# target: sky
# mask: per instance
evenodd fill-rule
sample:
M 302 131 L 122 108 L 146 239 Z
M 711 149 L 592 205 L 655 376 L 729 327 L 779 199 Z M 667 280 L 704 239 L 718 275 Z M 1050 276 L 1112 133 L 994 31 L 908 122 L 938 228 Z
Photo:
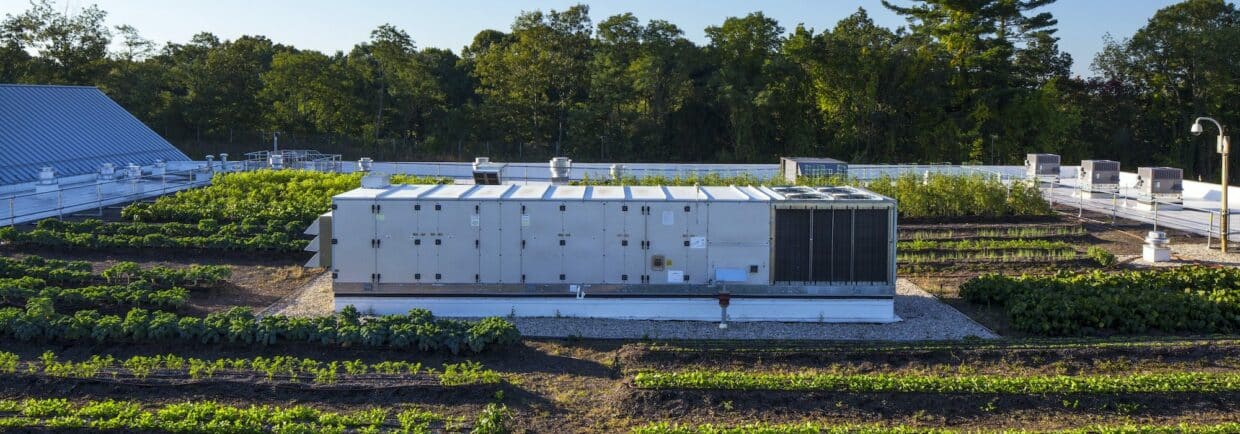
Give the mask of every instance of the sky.
M 690 40 L 705 44 L 704 28 L 722 23 L 726 18 L 761 11 L 791 31 L 798 23 L 814 29 L 830 29 L 836 22 L 862 7 L 879 25 L 891 28 L 906 25 L 905 20 L 884 8 L 879 0 L 777 0 L 755 1 L 719 0 L 598 0 L 592 1 L 406 0 L 55 0 L 57 4 L 71 10 L 94 3 L 107 12 L 110 25 L 130 24 L 145 37 L 159 43 L 188 41 L 193 34 L 208 30 L 225 40 L 244 35 L 262 34 L 278 43 L 327 52 L 346 51 L 357 43 L 368 39 L 371 29 L 388 22 L 409 32 L 419 47 L 449 48 L 458 53 L 482 29 L 508 30 L 516 16 L 523 11 L 563 9 L 579 3 L 588 4 L 595 24 L 612 15 L 632 11 L 640 20 L 663 19 L 678 25 Z M 1172 0 L 1062 0 L 1041 10 L 1051 12 L 1059 21 L 1060 49 L 1073 55 L 1075 75 L 1092 76 L 1089 65 L 1103 45 L 1103 36 L 1109 33 L 1119 40 L 1130 36 L 1158 10 L 1176 2 Z M 29 0 L 0 0 L 0 15 L 20 13 L 29 7 Z

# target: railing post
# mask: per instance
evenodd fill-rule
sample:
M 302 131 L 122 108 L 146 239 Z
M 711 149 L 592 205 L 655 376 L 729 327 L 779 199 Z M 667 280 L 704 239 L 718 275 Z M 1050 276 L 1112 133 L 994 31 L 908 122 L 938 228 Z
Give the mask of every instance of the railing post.
M 10 227 L 11 226 L 15 225 L 15 201 L 16 197 L 10 197 L 9 200 L 10 223 Z
M 1118 207 L 1120 207 L 1120 198 L 1117 197 L 1120 196 L 1120 191 L 1116 190 L 1115 195 L 1111 195 L 1111 226 L 1115 226 L 1115 216 L 1118 211 Z
M 1153 207 L 1153 219 L 1154 231 L 1158 231 L 1158 205 L 1157 198 L 1151 196 L 1151 200 Z
M 1212 238 L 1214 227 L 1214 215 L 1211 211 L 1208 215 L 1207 243 L 1207 251 L 1212 247 Z
M 57 195 L 57 215 L 58 219 L 63 219 L 63 199 L 62 190 L 58 189 L 56 193 Z

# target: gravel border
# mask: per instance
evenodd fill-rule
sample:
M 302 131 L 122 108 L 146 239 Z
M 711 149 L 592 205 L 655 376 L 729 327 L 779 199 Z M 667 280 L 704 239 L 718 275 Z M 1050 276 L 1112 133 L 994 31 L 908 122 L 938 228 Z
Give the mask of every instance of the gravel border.
M 747 340 L 857 340 L 880 341 L 958 340 L 969 338 L 995 339 L 999 336 L 905 279 L 899 279 L 894 309 L 902 321 L 889 324 L 790 323 L 778 322 L 732 322 L 727 329 L 720 330 L 716 322 L 629 320 L 582 318 L 509 318 L 525 337 L 616 339 L 724 339 Z
M 881 341 L 957 340 L 974 337 L 994 340 L 999 336 L 905 279 L 898 279 L 896 287 L 895 312 L 903 320 L 888 324 L 856 324 L 797 322 L 732 322 L 727 329 L 720 329 L 717 322 L 633 320 L 587 318 L 505 318 L 514 323 L 525 337 L 615 339 L 728 339 L 753 340 L 858 340 Z M 265 309 L 262 314 L 279 314 L 291 316 L 315 316 L 329 314 L 334 310 L 329 273 L 311 280 L 295 293 Z
M 1216 244 L 1213 249 L 1207 249 L 1205 244 L 1186 243 L 1182 244 L 1171 243 L 1169 247 L 1171 251 L 1172 260 L 1167 262 L 1151 263 L 1146 261 L 1139 255 L 1127 255 L 1119 259 L 1131 259 L 1132 265 L 1147 267 L 1171 267 L 1197 263 L 1235 267 L 1240 265 L 1240 252 L 1230 251 L 1225 255 L 1221 253 Z

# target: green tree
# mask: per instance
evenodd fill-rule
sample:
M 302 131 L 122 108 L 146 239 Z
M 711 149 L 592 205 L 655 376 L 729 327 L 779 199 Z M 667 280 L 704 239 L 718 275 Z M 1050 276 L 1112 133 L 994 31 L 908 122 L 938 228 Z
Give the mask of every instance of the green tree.
M 706 35 L 710 41 L 706 51 L 718 64 L 718 69 L 714 78 L 713 89 L 718 102 L 727 115 L 731 149 L 724 154 L 724 160 L 749 161 L 771 157 L 769 144 L 764 138 L 773 131 L 770 118 L 764 113 L 775 104 L 770 97 L 775 78 L 771 74 L 779 59 L 784 29 L 774 20 L 757 11 L 742 18 L 730 17 L 720 26 L 711 26 L 706 29 Z
M 30 9 L 19 15 L 7 15 L 0 26 L 4 47 L 0 52 L 5 60 L 26 61 L 27 72 L 20 75 L 0 69 L 8 75 L 21 78 L 28 82 L 66 84 L 94 84 L 106 73 L 108 48 L 112 34 L 105 24 L 106 13 L 94 5 L 83 8 L 71 15 L 57 10 L 50 0 L 40 0 L 32 3 Z M 37 54 L 32 58 L 25 58 L 11 51 L 16 49 L 29 50 Z
M 1194 138 L 1186 133 L 1196 116 L 1214 116 L 1226 125 L 1240 125 L 1240 111 L 1233 102 L 1235 95 L 1240 94 L 1240 14 L 1235 5 L 1219 0 L 1188 0 L 1159 10 L 1131 39 L 1120 42 L 1111 40 L 1094 61 L 1093 68 L 1108 79 L 1117 81 L 1136 90 L 1142 114 L 1141 131 L 1137 133 L 1156 147 L 1155 156 L 1160 163 L 1183 167 L 1189 172 L 1213 176 L 1218 174 L 1218 158 L 1214 152 L 1213 137 Z
M 580 105 L 587 97 L 589 79 L 587 66 L 590 60 L 591 28 L 587 5 L 576 5 L 564 11 L 551 11 L 545 14 L 540 11 L 526 12 L 518 17 L 512 26 L 511 41 L 492 45 L 474 58 L 473 73 L 479 81 L 478 93 L 483 97 L 484 110 L 495 110 L 495 120 L 508 132 L 499 139 L 519 143 L 518 156 L 524 154 L 525 144 L 530 144 L 542 153 L 560 154 L 578 138 L 565 138 L 563 134 L 572 110 L 580 110 Z

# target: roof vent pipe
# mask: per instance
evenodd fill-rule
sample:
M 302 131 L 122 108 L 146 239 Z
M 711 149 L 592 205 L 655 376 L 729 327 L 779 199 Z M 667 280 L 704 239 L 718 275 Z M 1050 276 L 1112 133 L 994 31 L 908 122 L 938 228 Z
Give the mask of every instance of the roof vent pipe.
M 550 160 L 549 165 L 552 183 L 557 184 L 563 184 L 568 183 L 572 164 L 570 159 L 566 157 L 556 157 Z
M 475 171 L 479 170 L 479 168 L 489 165 L 490 162 L 489 157 L 476 157 L 472 165 L 472 169 Z
M 227 153 L 220 153 L 221 171 L 227 171 L 229 170 L 228 165 L 228 160 L 229 154 Z
M 110 181 L 115 179 L 115 168 L 114 164 L 110 163 L 101 163 L 98 179 L 100 181 Z
M 51 184 L 56 183 L 56 176 L 54 168 L 49 166 L 45 166 L 41 168 L 38 177 L 38 182 L 41 184 Z
M 49 166 L 45 166 L 40 169 L 35 187 L 35 193 L 42 193 L 60 190 L 59 189 L 59 185 L 54 168 Z

